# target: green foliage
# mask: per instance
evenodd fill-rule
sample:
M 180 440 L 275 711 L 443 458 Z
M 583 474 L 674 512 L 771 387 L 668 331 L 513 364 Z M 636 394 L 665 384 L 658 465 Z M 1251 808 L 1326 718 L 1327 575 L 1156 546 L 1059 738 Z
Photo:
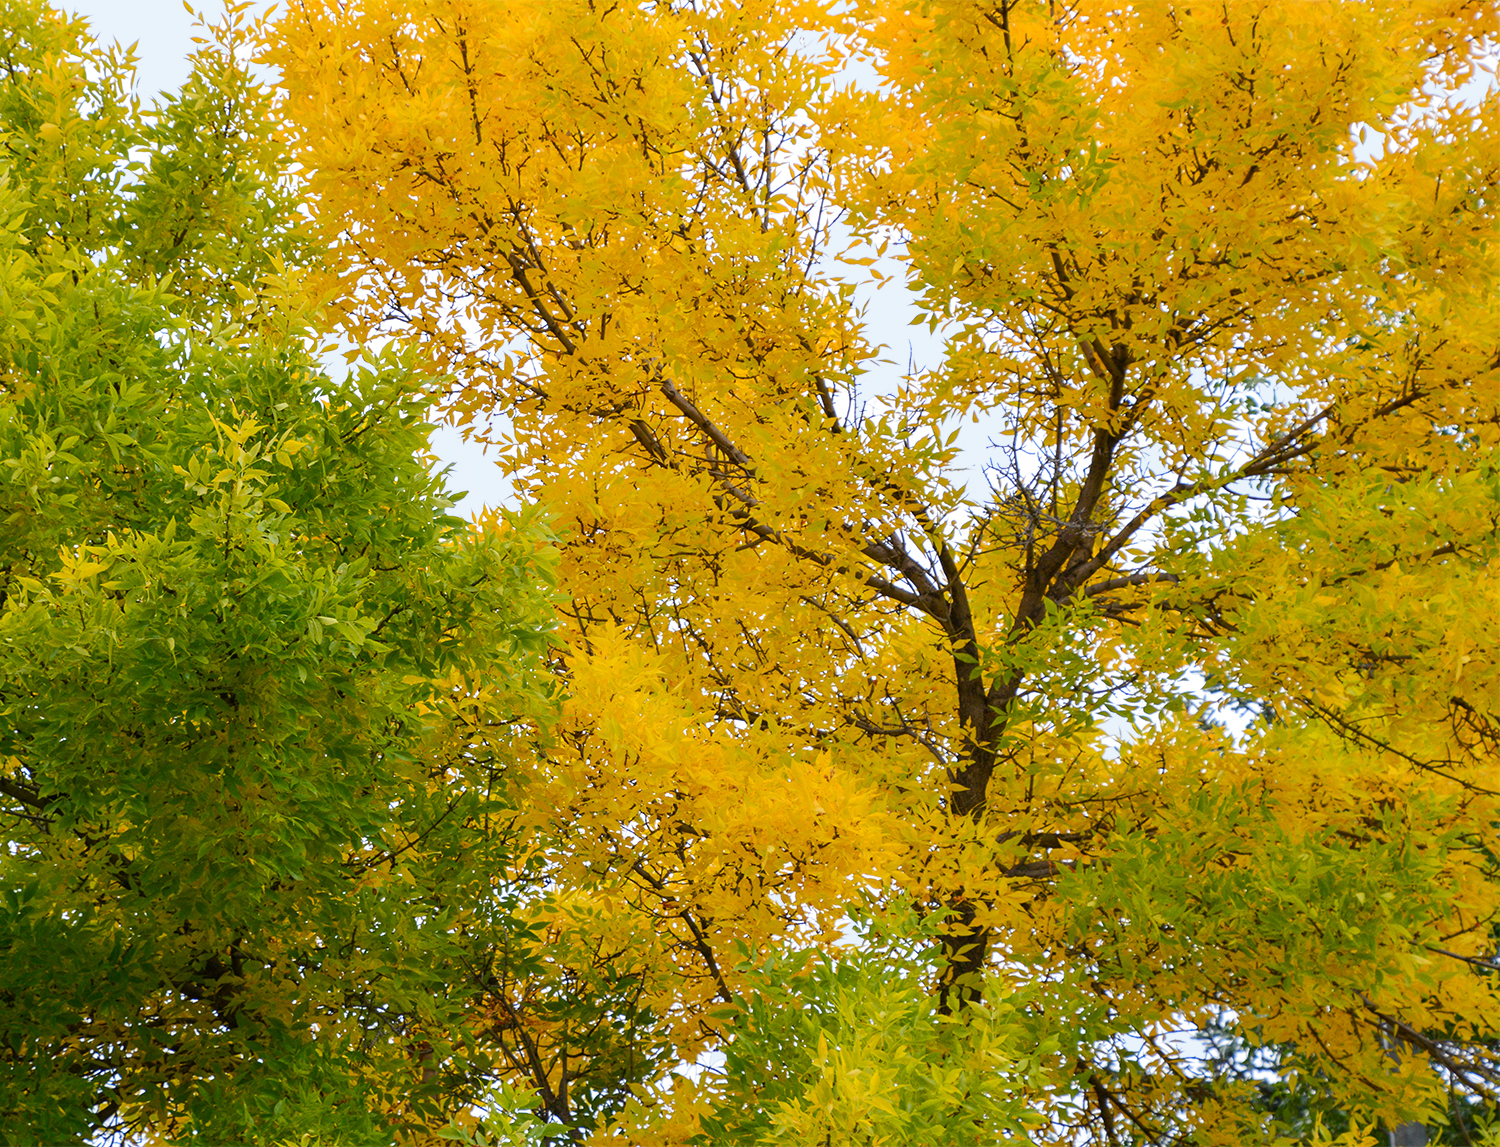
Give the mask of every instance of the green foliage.
M 130 92 L 134 59 L 115 48 L 102 49 L 90 39 L 83 19 L 63 16 L 37 0 L 4 0 L 0 25 L 0 151 L 16 189 L 28 206 L 18 232 L 36 257 L 77 279 L 93 265 L 110 258 L 120 273 L 141 285 L 169 278 L 173 294 L 162 305 L 200 320 L 258 325 L 277 304 L 297 306 L 295 285 L 316 259 L 298 220 L 298 191 L 281 143 L 270 129 L 272 96 L 242 64 L 248 37 L 243 4 L 232 4 L 192 57 L 192 70 L 180 93 L 163 95 L 152 109 L 144 109 Z
M 1026 1093 L 1038 1059 L 1057 1050 L 1048 1039 L 1039 1040 L 1015 999 L 987 999 L 961 1016 L 940 1015 L 932 986 L 940 966 L 937 930 L 893 913 L 879 930 L 865 925 L 857 948 L 837 956 L 818 948 L 756 960 L 745 950 L 747 990 L 741 1001 L 724 1012 L 731 1034 L 724 1044 L 725 1070 L 714 1113 L 703 1118 L 701 1144 L 833 1143 L 928 1147 L 998 1141 L 1009 1135 L 1024 1135 L 1030 1116 Z
M 430 466 L 425 390 L 398 355 L 379 356 L 340 382 L 320 370 L 302 342 L 308 306 L 287 288 L 285 252 L 300 250 L 264 133 L 251 143 L 245 119 L 266 109 L 223 39 L 200 54 L 185 92 L 149 120 L 124 95 L 125 63 L 90 48 L 80 27 L 29 3 L 0 4 L 0 140 L 0 682 L 0 1142 L 18 1144 L 118 1138 L 245 1144 L 307 1134 L 363 1145 L 445 1122 L 481 1091 L 494 1066 L 470 1004 L 498 950 L 523 950 L 528 930 L 512 918 L 524 865 L 513 826 L 517 795 L 506 771 L 551 705 L 542 656 L 550 613 L 546 532 L 534 517 L 466 526 Z
M 65 18 L 37 0 L 7 0 L 0 8 L 0 146 L 12 179 L 22 187 L 30 206 L 19 232 L 31 249 L 48 262 L 63 262 L 71 252 L 75 259 L 106 247 L 116 233 L 124 207 L 122 190 L 134 170 L 128 151 L 138 142 L 143 127 L 139 110 L 129 94 L 131 63 L 117 52 L 98 49 L 88 38 L 82 18 Z
M 229 15 L 193 58 L 193 70 L 180 92 L 164 94 L 155 110 L 144 118 L 137 145 L 149 158 L 123 207 L 114 237 L 129 272 L 142 278 L 170 276 L 172 290 L 194 313 L 256 319 L 294 286 L 296 271 L 315 262 L 312 246 L 298 223 L 299 188 L 288 172 L 284 146 L 273 130 L 272 94 L 248 73 L 239 58 L 246 50 L 246 31 L 240 10 L 231 4 Z

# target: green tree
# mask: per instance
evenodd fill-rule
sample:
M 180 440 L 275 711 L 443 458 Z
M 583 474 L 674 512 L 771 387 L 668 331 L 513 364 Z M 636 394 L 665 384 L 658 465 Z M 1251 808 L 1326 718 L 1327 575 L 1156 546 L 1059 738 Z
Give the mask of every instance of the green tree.
M 199 55 L 185 91 L 149 116 L 127 97 L 128 61 L 96 50 L 82 25 L 27 0 L 0 3 L 0 771 L 0 1141 L 14 1144 L 114 1139 L 246 1144 L 311 1133 L 350 1143 L 386 1142 L 444 1124 L 484 1089 L 493 1053 L 471 1000 L 495 966 L 524 969 L 526 928 L 512 913 L 526 873 L 508 767 L 547 711 L 548 548 L 535 520 L 460 522 L 426 451 L 428 388 L 392 353 L 335 380 L 308 350 L 315 313 L 295 283 L 312 269 L 264 123 L 265 100 L 234 60 L 234 16 Z

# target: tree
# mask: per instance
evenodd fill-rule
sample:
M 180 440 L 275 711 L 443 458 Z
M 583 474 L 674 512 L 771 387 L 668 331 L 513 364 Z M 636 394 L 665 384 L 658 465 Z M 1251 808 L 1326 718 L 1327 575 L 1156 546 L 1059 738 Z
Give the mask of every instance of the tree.
M 129 61 L 94 47 L 82 23 L 27 0 L 0 3 L 0 513 L 0 824 L 0 1142 L 270 1142 L 311 1133 L 350 1143 L 408 1141 L 451 1120 L 491 1082 L 493 1048 L 469 1003 L 489 964 L 525 969 L 527 925 L 511 918 L 531 842 L 517 843 L 510 760 L 527 749 L 551 703 L 541 658 L 549 620 L 546 536 L 535 521 L 460 522 L 427 453 L 426 386 L 398 354 L 377 356 L 339 382 L 314 357 L 315 311 L 298 286 L 309 247 L 295 216 L 295 192 L 265 134 L 265 95 L 234 60 L 245 31 L 232 14 L 198 55 L 184 92 L 148 116 L 128 97 Z
M 449 412 L 496 445 L 517 487 L 559 522 L 569 698 L 557 746 L 538 767 L 533 813 L 560 842 L 548 876 L 578 907 L 551 954 L 559 969 L 613 964 L 634 975 L 677 1059 L 725 1051 L 732 1076 L 637 1090 L 606 1113 L 598 1141 L 686 1142 L 764 1100 L 762 1134 L 803 1142 L 925 1142 L 906 1119 L 921 1089 L 859 1090 L 881 1055 L 850 1050 L 860 1024 L 796 1020 L 797 981 L 764 976 L 792 954 L 862 967 L 838 932 L 843 913 L 916 911 L 934 948 L 920 1040 L 938 1076 L 973 1050 L 1013 1100 L 977 1117 L 959 1086 L 944 1125 L 954 1142 L 1244 1143 L 1278 1133 L 1254 1080 L 1224 1069 L 1207 1035 L 1283 1050 L 1266 1068 L 1363 1126 L 1436 1116 L 1453 1090 L 1494 1098 L 1497 711 L 1497 525 L 1496 94 L 1471 107 L 1442 95 L 1480 75 L 1500 14 L 1492 3 L 1195 6 L 912 2 L 853 9 L 816 3 L 527 5 L 299 1 L 265 34 L 319 225 L 342 253 L 348 329 L 401 337 L 452 378 Z M 881 350 L 866 341 L 853 278 L 887 276 L 896 259 L 947 355 L 884 393 L 859 390 Z M 571 1035 L 556 1027 L 519 1072 L 566 1125 Z M 890 983 L 851 972 L 851 999 L 906 999 Z M 785 1021 L 796 1056 L 765 1053 L 765 1025 Z M 991 440 L 979 481 L 963 426 Z M 849 1119 L 813 1129 L 834 1094 Z

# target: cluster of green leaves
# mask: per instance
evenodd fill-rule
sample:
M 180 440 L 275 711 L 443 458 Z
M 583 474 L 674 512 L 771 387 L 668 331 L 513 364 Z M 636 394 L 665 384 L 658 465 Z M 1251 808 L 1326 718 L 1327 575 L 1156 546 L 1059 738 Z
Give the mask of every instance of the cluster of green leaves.
M 963 1019 L 940 1013 L 932 986 L 941 964 L 937 931 L 910 917 L 892 913 L 877 927 L 863 926 L 858 947 L 839 956 L 816 948 L 767 958 L 743 951 L 747 991 L 725 1014 L 724 1077 L 713 1112 L 704 1115 L 696 1143 L 744 1145 L 825 1143 L 936 1147 L 1023 1137 L 1038 1120 L 1028 1101 L 1029 1084 L 1039 1085 L 1038 1058 L 1056 1052 L 1055 1040 L 1028 1028 L 1024 1010 L 1014 998 L 979 1001 Z
M 67 17 L 42 3 L 8 0 L 0 30 L 0 148 L 26 207 L 17 229 L 29 252 L 55 269 L 81 273 L 87 266 L 110 257 L 117 275 L 141 284 L 166 277 L 174 289 L 162 305 L 206 322 L 257 324 L 271 298 L 286 295 L 288 268 L 310 269 L 314 250 L 298 222 L 299 195 L 280 144 L 271 130 L 271 94 L 240 62 L 247 35 L 242 13 L 233 6 L 213 41 L 200 48 L 181 91 L 160 95 L 154 108 L 145 109 L 132 93 L 133 57 L 117 48 L 95 45 L 82 18 Z
M 199 55 L 186 88 L 148 115 L 127 95 L 129 61 L 93 48 L 82 25 L 29 0 L 0 5 L 0 795 L 0 1143 L 51 1143 L 108 1137 L 245 1144 L 310 1133 L 367 1144 L 445 1122 L 482 1088 L 494 1062 L 471 1005 L 501 950 L 514 954 L 529 934 L 513 917 L 522 867 L 507 766 L 551 705 L 543 657 L 550 613 L 546 532 L 532 519 L 471 526 L 458 519 L 427 453 L 426 389 L 395 354 L 339 379 L 322 371 L 309 347 L 315 313 L 290 284 L 308 253 L 264 118 L 267 100 L 235 60 L 233 17 Z

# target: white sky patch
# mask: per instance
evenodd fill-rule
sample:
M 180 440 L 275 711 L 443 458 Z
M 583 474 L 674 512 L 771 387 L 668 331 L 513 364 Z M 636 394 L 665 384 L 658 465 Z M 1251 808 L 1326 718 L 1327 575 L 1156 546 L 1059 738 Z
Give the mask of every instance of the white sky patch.
M 115 40 L 121 47 L 137 46 L 137 93 L 145 103 L 160 92 L 178 90 L 190 74 L 188 57 L 197 46 L 193 43 L 194 19 L 179 0 L 62 0 L 56 5 L 65 11 L 85 16 L 101 46 Z M 214 19 L 222 13 L 222 7 L 215 4 L 204 13 Z

